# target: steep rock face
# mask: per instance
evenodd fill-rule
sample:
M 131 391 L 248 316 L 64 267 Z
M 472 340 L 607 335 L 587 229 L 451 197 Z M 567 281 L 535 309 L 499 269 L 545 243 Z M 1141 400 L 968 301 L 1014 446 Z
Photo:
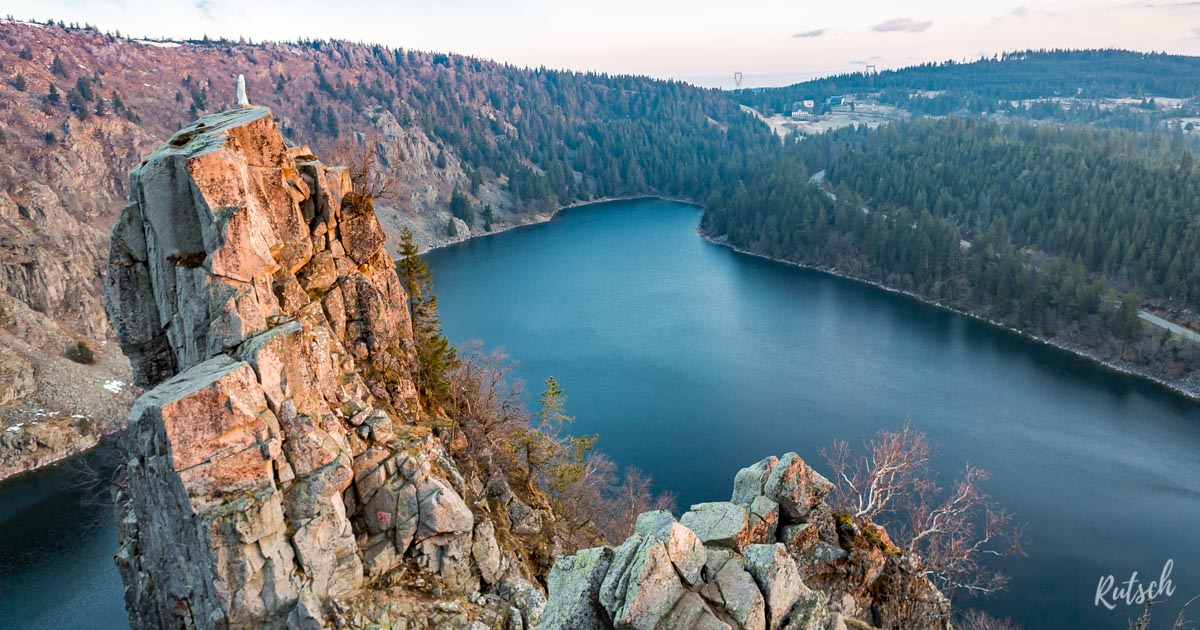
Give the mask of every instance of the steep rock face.
M 882 627 L 949 628 L 949 603 L 927 579 L 905 573 L 898 558 L 886 552 L 887 535 L 880 527 L 871 541 L 839 528 L 825 499 L 834 486 L 792 452 L 780 458 L 770 457 L 741 470 L 736 477 L 731 501 L 695 505 L 677 521 L 667 512 L 648 512 L 637 518 L 636 533 L 615 549 L 593 548 L 557 560 L 550 574 L 545 620 L 552 620 L 550 627 L 571 627 L 579 630 L 681 628 L 760 630 L 843 630 L 867 623 Z
M 234 101 L 232 76 L 246 73 L 252 101 L 270 99 L 284 133 L 333 148 L 339 135 L 326 126 L 316 131 L 311 124 L 313 110 L 340 117 L 344 128 L 371 134 L 377 130 L 389 164 L 404 160 L 395 207 L 377 204 L 383 229 L 393 237 L 402 226 L 412 227 L 423 247 L 446 242 L 447 206 L 453 189 L 470 187 L 461 156 L 417 124 L 420 117 L 399 95 L 394 108 L 351 108 L 344 92 L 325 92 L 311 84 L 313 63 L 328 61 L 320 52 L 290 45 L 248 46 L 232 57 L 226 48 L 197 45 L 156 46 L 105 35 L 91 29 L 69 29 L 0 19 L 0 49 L 6 79 L 0 85 L 0 202 L 0 345 L 10 336 L 36 349 L 34 388 L 10 388 L 16 398 L 0 405 L 0 431 L 41 421 L 37 412 L 93 416 L 100 434 L 123 429 L 131 404 L 103 389 L 106 380 L 130 381 L 128 363 L 118 351 L 105 352 L 105 343 L 113 338 L 102 294 L 109 234 L 131 192 L 128 172 L 195 112 L 213 112 Z M 94 438 L 64 425 L 60 456 L 45 458 L 46 449 L 17 448 L 0 441 L 0 474 L 34 468 L 94 442 Z M 502 192 L 499 178 L 489 174 L 476 201 L 494 205 L 498 225 L 531 220 L 514 211 L 512 197 Z M 66 348 L 83 338 L 101 355 L 99 364 L 78 369 L 54 364 Z M 81 81 L 90 82 L 91 102 L 72 106 L 64 96 Z M 347 77 L 372 69 L 369 57 L 357 53 L 348 59 Z M 296 78 L 287 90 L 271 89 L 280 74 Z M 36 317 L 10 318 L 10 304 L 16 304 Z M 51 84 L 63 95 L 56 102 L 48 98 Z M 61 70 L 54 71 L 54 57 L 62 58 Z M 70 399 L 59 395 L 65 389 L 73 390 Z
M 341 203 L 350 185 L 344 170 L 325 167 L 305 149 L 287 149 L 267 108 L 248 107 L 204 117 L 181 130 L 132 172 L 132 198 L 113 230 L 106 287 L 109 315 L 139 384 L 151 388 L 134 404 L 126 440 L 130 454 L 117 495 L 121 544 L 117 559 L 126 588 L 126 603 L 135 627 L 280 627 L 324 624 L 327 602 L 410 560 L 456 592 L 470 592 L 495 565 L 462 493 L 461 478 L 437 440 L 410 423 L 418 407 L 413 379 L 415 356 L 405 294 L 384 247 L 384 235 L 374 215 Z M 473 560 L 473 541 L 483 548 L 483 561 Z

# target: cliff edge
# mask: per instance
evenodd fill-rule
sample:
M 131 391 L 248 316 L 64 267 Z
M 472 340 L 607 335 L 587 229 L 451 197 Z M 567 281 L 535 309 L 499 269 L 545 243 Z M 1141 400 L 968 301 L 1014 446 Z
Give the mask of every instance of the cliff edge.
M 132 201 L 114 228 L 105 291 L 111 320 L 138 382 L 149 389 L 133 406 L 127 438 L 128 459 L 118 483 L 119 567 L 126 586 L 126 602 L 134 627 L 317 627 L 326 624 L 332 599 L 353 595 L 369 580 L 407 563 L 438 576 L 449 592 L 474 592 L 483 576 L 498 581 L 499 551 L 490 528 L 480 528 L 466 499 L 471 491 L 430 430 L 414 425 L 418 403 L 412 376 L 415 361 L 407 298 L 384 246 L 384 234 L 374 214 L 341 202 L 350 185 L 344 170 L 325 167 L 304 149 L 287 149 L 268 109 L 249 107 L 207 116 L 182 129 L 132 171 Z
M 267 108 L 243 107 L 202 118 L 182 129 L 131 172 L 132 197 L 113 231 L 104 291 L 113 327 L 145 393 L 133 405 L 115 490 L 120 546 L 116 558 L 134 628 L 334 627 L 471 628 L 740 628 L 946 627 L 949 605 L 928 580 L 910 574 L 883 529 L 859 530 L 824 503 L 833 486 L 794 454 L 762 461 L 738 473 L 730 501 L 695 505 L 677 521 L 668 512 L 648 512 L 637 518 L 636 533 L 616 548 L 598 547 L 560 558 L 562 522 L 547 508 L 530 507 L 494 467 L 465 455 L 457 464 L 435 430 L 424 423 L 413 375 L 417 367 L 407 296 L 385 247 L 385 235 L 370 207 L 358 208 L 345 170 L 323 166 L 306 148 L 287 148 Z

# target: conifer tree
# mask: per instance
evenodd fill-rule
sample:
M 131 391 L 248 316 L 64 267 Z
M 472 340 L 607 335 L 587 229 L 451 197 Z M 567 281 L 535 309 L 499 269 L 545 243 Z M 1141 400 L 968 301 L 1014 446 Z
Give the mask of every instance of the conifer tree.
M 419 255 L 411 230 L 406 227 L 401 232 L 401 257 L 397 265 L 398 274 L 408 296 L 408 307 L 412 323 L 418 362 L 416 385 L 423 400 L 433 406 L 439 406 L 449 399 L 449 373 L 458 366 L 457 353 L 443 333 L 437 312 L 437 297 L 433 292 L 432 273 Z

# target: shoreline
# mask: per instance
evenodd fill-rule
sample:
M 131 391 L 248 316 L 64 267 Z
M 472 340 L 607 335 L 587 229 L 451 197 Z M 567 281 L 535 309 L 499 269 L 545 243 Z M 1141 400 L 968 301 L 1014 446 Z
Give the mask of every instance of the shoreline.
M 1057 349 L 1089 361 L 1111 371 L 1145 380 L 1190 400 L 1200 402 L 1200 388 L 1192 387 L 1151 374 L 1144 370 L 1104 358 L 1088 350 L 1021 330 L 999 321 L 928 298 L 914 292 L 892 287 L 879 282 L 858 277 L 835 269 L 774 258 L 731 245 L 724 237 L 716 238 L 704 233 L 698 225 L 696 231 L 698 236 L 709 243 L 728 248 L 736 253 L 821 273 L 862 284 L 894 294 L 901 295 L 927 305 L 970 318 L 1016 335 L 1024 339 Z M 543 224 L 552 220 L 562 211 L 593 205 L 621 201 L 648 200 L 662 200 L 704 208 L 695 200 L 647 194 L 601 198 L 588 201 L 578 201 L 558 208 L 547 214 L 530 215 L 532 220 L 442 243 L 420 252 L 422 254 L 470 240 L 502 233 L 511 230 Z
M 29 475 L 49 469 L 90 453 L 113 436 L 125 429 L 123 425 L 114 430 L 101 432 L 88 438 L 76 441 L 67 448 L 62 450 L 43 447 L 38 450 L 45 454 L 41 457 L 34 456 L 18 464 L 0 467 L 0 485 L 19 482 Z M 696 206 L 700 205 L 692 200 L 672 198 L 655 195 L 636 195 L 634 196 L 609 197 L 586 201 L 581 201 L 559 207 L 549 213 L 526 215 L 532 220 L 522 223 L 518 223 L 488 232 L 473 233 L 464 238 L 444 242 L 423 250 L 419 254 L 423 254 L 439 249 L 471 240 L 497 234 L 511 230 L 544 224 L 552 220 L 563 211 L 590 205 L 622 201 L 647 200 L 664 200 Z
M 901 295 L 927 305 L 970 318 L 1016 335 L 1026 340 L 1035 342 L 1061 350 L 1115 372 L 1145 380 L 1193 401 L 1200 402 L 1200 391 L 1149 373 L 1140 369 L 1103 358 L 1090 351 L 1024 331 L 1004 323 L 927 298 L 914 292 L 889 286 L 879 282 L 862 278 L 831 268 L 779 259 L 746 250 L 730 244 L 724 237 L 715 238 L 697 229 L 698 235 L 709 243 L 730 249 L 736 253 L 812 271 L 870 286 L 894 294 Z
M 48 455 L 44 458 L 33 458 L 27 461 L 30 465 L 13 465 L 0 470 L 0 486 L 21 483 L 34 474 L 46 471 L 81 457 L 87 456 L 105 444 L 117 438 L 125 427 L 121 427 L 115 430 L 93 434 L 63 450 L 51 450 L 47 448 L 39 449 L 48 451 Z
M 530 221 L 509 225 L 501 228 L 486 232 L 473 233 L 465 237 L 438 243 L 420 251 L 417 255 L 422 255 L 432 251 L 459 244 L 475 239 L 500 234 L 511 230 L 540 225 L 551 221 L 564 211 L 587 206 L 622 201 L 653 200 L 660 200 L 701 207 L 700 203 L 689 199 L 668 197 L 659 195 L 647 194 L 639 195 L 608 197 L 600 198 L 588 201 L 579 201 L 559 207 L 548 213 L 529 215 Z

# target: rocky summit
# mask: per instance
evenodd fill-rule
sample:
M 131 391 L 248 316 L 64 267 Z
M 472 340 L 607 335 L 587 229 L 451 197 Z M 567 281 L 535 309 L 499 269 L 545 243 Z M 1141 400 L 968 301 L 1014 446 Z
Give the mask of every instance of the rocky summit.
M 243 107 L 202 118 L 179 131 L 131 172 L 131 198 L 112 233 L 105 292 L 111 322 L 144 393 L 133 405 L 116 490 L 120 547 L 116 560 L 125 584 L 126 605 L 134 628 L 348 627 L 451 628 L 836 628 L 898 625 L 895 583 L 921 595 L 924 627 L 943 626 L 949 607 L 928 581 L 906 574 L 884 531 L 863 532 L 838 519 L 824 501 L 833 486 L 794 454 L 764 460 L 738 473 L 731 501 L 695 505 L 677 521 L 669 512 L 647 512 L 637 519 L 636 532 L 617 548 L 597 547 L 553 560 L 560 546 L 552 511 L 525 503 L 503 477 L 481 462 L 455 461 L 436 432 L 424 424 L 413 376 L 417 367 L 408 303 L 375 214 L 355 193 L 345 170 L 321 164 L 307 148 L 288 148 L 267 108 Z
M 249 107 L 207 116 L 181 130 L 132 171 L 132 197 L 113 232 L 106 287 L 108 309 L 122 347 L 146 393 L 134 403 L 126 444 L 128 455 L 117 492 L 121 546 L 116 560 L 126 585 L 126 602 L 134 627 L 319 627 L 325 623 L 329 600 L 355 593 L 369 579 L 392 570 L 407 558 L 459 593 L 478 589 L 480 560 L 490 569 L 500 561 L 491 529 L 479 527 L 464 497 L 464 482 L 436 438 L 412 425 L 418 405 L 412 376 L 415 358 L 407 298 L 384 246 L 384 235 L 373 213 L 341 203 L 351 183 L 343 169 L 327 168 L 302 148 L 287 149 L 268 109 Z
M 950 604 L 927 579 L 910 574 L 882 528 L 869 532 L 858 530 L 824 503 L 834 486 L 792 452 L 780 458 L 770 457 L 738 472 L 730 501 L 696 504 L 677 521 L 668 511 L 640 514 L 635 533 L 619 546 L 587 549 L 556 561 L 548 580 L 549 599 L 542 617 L 545 627 L 587 630 L 677 628 L 758 630 L 845 630 L 849 628 L 949 628 Z

